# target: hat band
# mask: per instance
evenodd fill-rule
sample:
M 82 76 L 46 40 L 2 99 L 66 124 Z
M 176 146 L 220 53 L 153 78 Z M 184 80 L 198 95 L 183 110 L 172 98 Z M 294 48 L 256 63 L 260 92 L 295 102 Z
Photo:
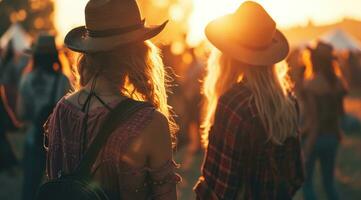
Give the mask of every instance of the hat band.
M 256 51 L 262 51 L 268 49 L 271 45 L 273 43 L 277 41 L 274 39 L 272 39 L 272 40 L 269 44 L 257 46 L 252 45 L 243 43 L 239 45 L 241 46 L 248 49 Z
M 87 28 L 86 29 L 88 36 L 95 38 L 108 37 L 119 35 L 132 31 L 134 31 L 136 30 L 144 27 L 144 20 L 141 20 L 143 21 L 139 24 L 137 24 L 125 27 L 112 29 L 103 30 L 99 31 L 91 30 Z

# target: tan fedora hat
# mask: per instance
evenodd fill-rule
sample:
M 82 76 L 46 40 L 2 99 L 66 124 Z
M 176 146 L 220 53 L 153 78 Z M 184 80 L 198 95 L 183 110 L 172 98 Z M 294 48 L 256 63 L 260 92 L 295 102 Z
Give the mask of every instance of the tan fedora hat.
M 208 39 L 214 46 L 227 55 L 228 55 L 237 60 L 247 64 L 261 66 L 274 64 L 284 59 L 288 55 L 289 49 L 289 45 L 287 40 L 283 34 L 278 30 L 276 28 L 276 23 L 269 15 L 262 6 L 257 3 L 250 1 L 246 1 L 240 6 L 236 12 L 216 19 L 208 24 L 205 30 L 205 33 Z
M 135 0 L 90 0 L 87 4 L 85 10 L 85 16 L 86 26 L 77 27 L 69 32 L 66 36 L 64 41 L 67 47 L 73 51 L 89 53 L 95 52 L 108 51 L 123 45 L 139 41 L 144 41 L 153 37 L 160 33 L 164 28 L 167 22 L 167 21 L 160 25 L 146 26 L 145 21 L 141 19 L 139 8 Z

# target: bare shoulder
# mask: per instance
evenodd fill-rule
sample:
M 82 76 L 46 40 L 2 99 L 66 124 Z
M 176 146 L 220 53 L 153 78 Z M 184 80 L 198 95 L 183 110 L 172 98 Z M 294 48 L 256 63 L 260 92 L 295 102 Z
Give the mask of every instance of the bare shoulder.
M 74 105 L 78 105 L 79 99 L 81 92 L 82 91 L 75 91 L 77 92 L 69 93 L 65 98 L 65 100 L 73 104 Z
M 165 163 L 172 158 L 172 148 L 170 132 L 167 118 L 160 112 L 156 111 L 153 115 L 153 119 L 145 129 L 143 135 L 145 141 L 145 147 L 149 160 L 150 167 L 155 168 L 161 166 Z
M 154 142 L 158 142 L 160 138 L 161 139 L 163 140 L 170 137 L 169 129 L 168 120 L 161 112 L 157 111 L 156 110 L 153 114 L 152 119 L 146 128 L 144 133 L 145 137 L 149 138 L 150 139 Z

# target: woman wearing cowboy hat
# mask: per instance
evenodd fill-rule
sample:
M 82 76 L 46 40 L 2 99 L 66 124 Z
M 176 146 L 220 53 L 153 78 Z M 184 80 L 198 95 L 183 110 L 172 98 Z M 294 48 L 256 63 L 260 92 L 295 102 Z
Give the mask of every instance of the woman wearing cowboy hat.
M 204 83 L 204 93 L 206 97 L 206 105 L 204 121 L 204 142 L 208 145 L 200 179 L 195 188 L 198 199 L 268 199 L 291 199 L 303 182 L 303 175 L 299 137 L 297 129 L 297 107 L 293 97 L 289 95 L 285 81 L 277 76 L 274 65 L 286 57 L 289 50 L 288 42 L 281 32 L 276 29 L 276 24 L 263 7 L 254 2 L 247 1 L 241 5 L 235 13 L 216 19 L 208 24 L 205 31 L 207 38 L 216 48 L 209 59 L 208 70 Z
M 110 135 L 94 165 L 93 174 L 110 199 L 176 199 L 176 183 L 180 182 L 180 178 L 174 171 L 176 166 L 172 157 L 172 144 L 176 127 L 171 115 L 167 101 L 166 77 L 163 64 L 159 53 L 159 49 L 148 40 L 162 31 L 167 23 L 154 26 L 146 26 L 140 15 L 137 3 L 133 0 L 122 1 L 118 0 L 91 0 L 86 5 L 85 12 L 86 26 L 75 28 L 68 33 L 65 39 L 65 43 L 68 48 L 81 54 L 77 68 L 80 78 L 78 90 L 62 99 L 58 104 L 46 126 L 48 142 L 47 171 L 50 180 L 57 178 L 59 174 L 68 174 L 74 171 L 95 136 L 108 113 L 121 102 L 129 98 L 150 103 L 152 107 L 143 108 L 130 117 Z M 82 127 L 87 127 L 85 132 Z
M 58 57 L 58 51 L 56 48 L 55 40 L 54 36 L 48 35 L 40 35 L 34 47 L 30 53 L 32 54 L 33 60 L 32 70 L 23 76 L 20 83 L 19 90 L 20 93 L 17 108 L 17 112 L 20 118 L 24 121 L 27 126 L 27 130 L 24 151 L 24 159 L 23 163 L 24 173 L 22 196 L 23 200 L 30 199 L 28 200 L 34 199 L 36 191 L 43 179 L 45 170 L 45 152 L 43 146 L 43 125 L 59 99 L 69 92 L 70 88 L 69 80 L 62 72 L 61 64 Z M 53 67 L 57 64 L 57 68 Z
M 337 191 L 334 182 L 334 173 L 337 150 L 342 137 L 340 123 L 341 117 L 344 115 L 343 100 L 347 92 L 346 88 L 342 80 L 336 75 L 334 65 L 335 58 L 333 55 L 333 47 L 329 44 L 319 41 L 316 48 L 309 48 L 311 55 L 311 60 L 313 72 L 312 78 L 306 81 L 304 85 L 306 115 L 305 140 L 305 161 L 306 177 L 303 189 L 305 200 L 311 200 L 316 199 L 316 194 L 313 187 L 313 173 L 316 161 L 319 160 L 320 162 L 323 183 L 328 199 L 333 200 L 339 199 Z

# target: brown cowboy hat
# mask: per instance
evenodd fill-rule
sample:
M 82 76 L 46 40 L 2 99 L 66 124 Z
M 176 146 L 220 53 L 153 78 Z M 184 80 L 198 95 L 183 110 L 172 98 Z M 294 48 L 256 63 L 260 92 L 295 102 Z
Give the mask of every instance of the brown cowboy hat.
M 252 65 L 262 66 L 274 64 L 284 59 L 287 55 L 289 51 L 289 45 L 287 40 L 283 34 L 278 30 L 276 28 L 276 23 L 269 15 L 262 6 L 257 3 L 250 1 L 246 1 L 240 6 L 236 12 L 216 19 L 209 23 L 205 29 L 205 33 L 210 42 L 217 48 L 224 53 L 239 61 Z
M 167 21 L 160 25 L 149 26 L 145 26 L 145 20 L 141 19 L 139 8 L 135 0 L 90 0 L 87 4 L 85 10 L 85 16 L 86 26 L 77 27 L 69 32 L 66 36 L 64 42 L 68 48 L 74 51 L 88 53 L 95 52 L 108 51 L 123 45 L 139 41 L 144 41 L 153 37 L 160 33 L 164 28 L 167 22 Z
M 50 54 L 54 53 L 57 54 L 58 52 L 55 41 L 55 37 L 52 35 L 46 34 L 42 34 L 40 35 L 39 35 L 36 41 L 31 49 L 26 49 L 24 52 L 24 53 L 29 55 L 36 54 Z
M 323 41 L 318 41 L 316 47 L 307 46 L 307 48 L 311 53 L 312 54 L 324 59 L 329 59 L 333 60 L 337 59 L 335 55 L 334 54 L 334 49 L 332 45 Z

